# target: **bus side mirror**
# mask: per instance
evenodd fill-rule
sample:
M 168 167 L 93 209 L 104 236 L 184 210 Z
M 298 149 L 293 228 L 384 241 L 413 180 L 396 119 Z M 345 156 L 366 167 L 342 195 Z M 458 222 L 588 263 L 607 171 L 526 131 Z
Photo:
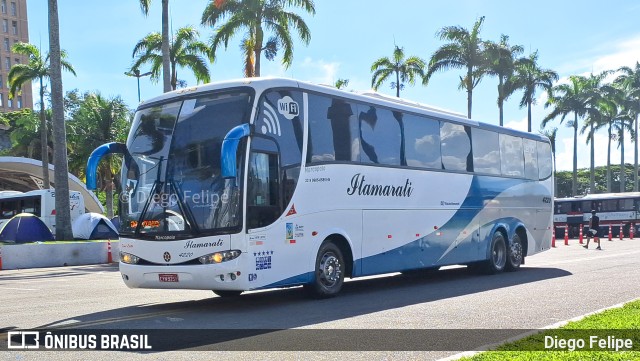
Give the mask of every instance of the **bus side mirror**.
M 100 146 L 93 151 L 90 156 L 87 162 L 86 173 L 86 183 L 87 189 L 91 190 L 95 190 L 97 187 L 97 169 L 100 161 L 104 155 L 111 154 L 126 154 L 127 150 L 126 145 L 122 143 L 112 142 Z
M 222 177 L 226 179 L 236 178 L 237 174 L 236 166 L 237 156 L 237 151 L 240 141 L 244 138 L 248 137 L 251 133 L 251 126 L 248 124 L 242 124 L 231 129 L 224 138 L 221 148 L 221 169 Z

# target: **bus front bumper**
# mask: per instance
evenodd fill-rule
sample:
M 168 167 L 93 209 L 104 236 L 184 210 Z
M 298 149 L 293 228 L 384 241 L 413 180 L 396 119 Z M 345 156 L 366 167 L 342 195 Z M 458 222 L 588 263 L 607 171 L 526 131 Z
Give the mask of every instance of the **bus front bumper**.
M 169 266 L 159 265 L 137 265 L 120 262 L 119 267 L 122 278 L 125 284 L 130 288 L 176 289 L 219 290 L 248 290 L 247 275 L 243 274 L 239 259 L 219 264 L 195 265 Z

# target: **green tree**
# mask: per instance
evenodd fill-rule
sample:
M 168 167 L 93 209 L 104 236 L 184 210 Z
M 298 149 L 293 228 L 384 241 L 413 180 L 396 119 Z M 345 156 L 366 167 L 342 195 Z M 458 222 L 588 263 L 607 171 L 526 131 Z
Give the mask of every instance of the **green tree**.
M 176 35 L 172 40 L 169 53 L 171 81 L 171 89 L 176 90 L 178 85 L 177 70 L 178 66 L 190 69 L 194 74 L 198 82 L 206 83 L 210 81 L 209 70 L 205 58 L 208 54 L 208 49 L 207 45 L 197 40 L 198 34 L 194 27 L 188 26 L 177 30 Z M 132 56 L 136 59 L 131 69 L 138 69 L 142 64 L 151 63 L 151 78 L 158 81 L 163 60 L 161 51 L 162 41 L 162 36 L 158 33 L 150 33 L 142 39 L 135 45 Z
M 337 89 L 342 89 L 347 87 L 349 83 L 349 80 L 347 79 L 343 79 L 341 78 L 337 80 L 334 85 Z
M 449 41 L 449 42 L 437 49 L 432 55 L 429 62 L 429 67 L 423 82 L 426 85 L 435 72 L 453 69 L 466 69 L 466 75 L 460 78 L 459 89 L 465 89 L 467 94 L 468 118 L 471 118 L 472 108 L 473 89 L 477 86 L 485 72 L 486 58 L 484 50 L 484 44 L 480 36 L 481 27 L 485 17 L 483 16 L 476 20 L 471 31 L 459 26 L 447 26 L 438 31 L 436 35 L 440 40 Z
M 554 71 L 547 69 L 540 68 L 538 64 L 538 53 L 536 51 L 527 58 L 519 60 L 515 65 L 515 70 L 514 74 L 510 80 L 507 92 L 507 97 L 517 90 L 522 89 L 523 93 L 520 103 L 520 108 L 527 106 L 528 131 L 531 132 L 532 126 L 532 104 L 536 104 L 536 94 L 537 90 L 545 90 L 549 91 L 552 87 L 554 82 L 558 80 L 558 74 Z
M 287 10 L 290 7 L 301 8 L 308 13 L 315 14 L 314 0 L 210 0 L 202 15 L 201 24 L 216 28 L 210 44 L 212 57 L 223 44 L 226 49 L 231 38 L 241 31 L 245 31 L 244 37 L 241 43 L 244 51 L 245 63 L 249 60 L 253 60 L 253 71 L 249 73 L 245 65 L 245 75 L 260 77 L 261 58 L 263 51 L 268 60 L 273 60 L 279 48 L 284 48 L 282 63 L 287 69 L 291 64 L 293 57 L 293 41 L 291 31 L 295 29 L 306 46 L 310 40 L 310 32 L 308 26 L 298 14 Z M 265 42 L 265 35 L 267 31 L 275 34 Z M 253 58 L 247 56 L 252 49 Z
M 634 68 L 628 67 L 622 67 L 617 70 L 622 73 L 622 74 L 617 77 L 614 82 L 620 85 L 628 91 L 629 99 L 635 103 L 631 108 L 633 109 L 634 127 L 634 135 L 633 139 L 634 145 L 634 178 L 633 191 L 638 191 L 639 187 L 638 174 L 639 171 L 638 166 L 639 162 L 638 157 L 638 143 L 637 139 L 638 129 L 638 123 L 640 111 L 640 63 L 637 61 Z
M 40 50 L 34 45 L 27 43 L 15 43 L 11 49 L 14 53 L 26 56 L 29 61 L 25 64 L 16 64 L 11 67 L 8 75 L 9 87 L 9 96 L 14 97 L 19 93 L 23 84 L 35 81 L 39 81 L 40 109 L 40 133 L 41 138 L 40 143 L 42 148 L 41 153 L 41 158 L 43 165 L 43 185 L 45 189 L 49 188 L 50 184 L 48 168 L 49 160 L 47 127 L 44 106 L 44 102 L 45 88 L 44 81 L 51 79 L 50 59 L 50 55 L 43 56 Z M 63 68 L 75 75 L 74 69 L 66 60 L 66 53 L 60 50 L 60 63 Z
M 66 132 L 64 118 L 63 85 L 62 87 L 62 54 L 60 45 L 58 11 L 57 0 L 48 0 L 49 36 L 50 69 L 52 112 L 52 118 L 53 122 L 52 126 L 54 142 L 54 180 L 56 191 L 55 203 L 56 207 L 56 240 L 66 240 L 73 239 L 71 224 L 69 192 L 68 173 Z
M 162 0 L 162 16 L 161 47 L 160 45 L 161 53 L 161 61 L 163 73 L 163 91 L 168 92 L 172 90 L 172 85 L 170 73 L 170 54 L 169 27 L 169 0 Z M 146 17 L 148 14 L 151 2 L 151 0 L 139 0 L 141 8 Z
M 37 148 L 43 149 L 40 146 L 41 139 L 40 130 L 41 123 L 38 114 L 29 109 L 24 109 L 19 111 L 4 113 L 3 115 L 8 121 L 10 128 L 9 137 L 11 141 L 11 148 L 6 151 L 7 154 L 14 156 L 33 158 L 37 155 L 42 156 L 37 152 Z
M 66 122 L 70 125 L 70 142 L 73 148 L 69 163 L 71 171 L 80 177 L 86 176 L 85 171 L 86 162 L 93 150 L 103 144 L 111 142 L 125 142 L 130 124 L 131 113 L 124 102 L 120 97 L 105 98 L 99 93 L 86 93 L 79 97 L 78 106 L 70 115 L 70 119 Z M 108 161 L 101 161 L 98 170 L 98 177 L 102 190 L 106 195 L 106 202 L 107 216 L 112 219 L 113 215 L 114 176 L 120 172 L 121 159 L 112 156 Z
M 400 92 L 404 87 L 404 83 L 415 84 L 416 77 L 424 78 L 424 70 L 426 66 L 425 61 L 418 57 L 414 56 L 405 59 L 403 48 L 395 46 L 392 58 L 384 57 L 380 58 L 373 63 L 371 67 L 372 77 L 372 89 L 377 90 L 384 81 L 388 80 L 391 76 L 395 76 L 395 81 L 391 83 L 391 88 L 396 90 L 396 96 L 400 98 Z
M 503 108 L 504 102 L 508 95 L 509 82 L 514 72 L 516 65 L 519 61 L 517 57 L 524 51 L 522 45 L 516 45 L 512 46 L 508 44 L 509 36 L 502 34 L 499 43 L 495 43 L 490 41 L 485 42 L 485 50 L 487 58 L 487 63 L 486 74 L 498 77 L 498 97 L 497 101 L 499 109 L 499 125 L 503 126 L 504 121 Z
M 572 121 L 568 122 L 568 126 L 572 127 L 574 132 L 573 153 L 573 175 L 572 196 L 578 195 L 577 182 L 577 141 L 579 118 L 583 117 L 587 111 L 587 104 L 583 92 L 586 82 L 586 78 L 582 76 L 570 76 L 568 84 L 562 84 L 555 86 L 549 90 L 549 97 L 544 107 L 553 107 L 552 111 L 543 119 L 542 124 L 543 128 L 551 120 L 559 116 L 561 117 L 560 122 L 562 124 L 569 114 L 573 113 L 574 117 Z
M 592 74 L 586 79 L 583 91 L 583 95 L 587 108 L 587 117 L 579 134 L 584 134 L 588 130 L 586 142 L 590 145 L 590 171 L 591 169 L 589 188 L 591 193 L 595 192 L 595 132 L 604 126 L 606 122 L 603 122 L 602 117 L 600 112 L 601 108 L 600 106 L 603 101 L 606 85 L 600 84 L 610 72 L 604 71 L 597 75 Z

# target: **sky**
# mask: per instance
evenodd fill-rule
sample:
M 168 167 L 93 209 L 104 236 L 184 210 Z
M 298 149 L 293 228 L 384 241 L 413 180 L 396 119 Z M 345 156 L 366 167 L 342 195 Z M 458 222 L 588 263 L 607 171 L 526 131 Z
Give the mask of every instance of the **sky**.
M 586 75 L 625 66 L 633 67 L 640 58 L 640 2 L 633 0 L 539 0 L 535 2 L 521 2 L 510 0 L 469 0 L 447 1 L 417 0 L 315 0 L 316 15 L 312 16 L 299 9 L 294 10 L 303 17 L 311 31 L 311 41 L 307 46 L 294 34 L 294 58 L 291 67 L 284 69 L 279 56 L 272 62 L 263 58 L 261 72 L 263 76 L 279 76 L 330 85 L 340 78 L 349 80 L 348 90 L 366 91 L 371 88 L 371 64 L 380 57 L 392 57 L 394 44 L 404 48 L 406 56 L 418 56 L 428 61 L 433 52 L 444 43 L 436 37 L 437 31 L 446 26 L 456 25 L 471 29 L 477 18 L 486 16 L 480 34 L 483 39 L 498 42 L 501 34 L 509 35 L 510 44 L 524 46 L 525 55 L 538 50 L 540 66 L 558 72 L 561 82 L 573 75 Z M 133 62 L 132 53 L 134 45 L 147 34 L 161 31 L 161 0 L 153 0 L 149 15 L 145 17 L 141 12 L 138 0 L 91 1 L 81 0 L 59 0 L 60 42 L 78 76 L 63 74 L 63 90 L 97 91 L 108 97 L 120 96 L 133 109 L 138 103 L 136 79 L 125 75 Z M 461 69 L 435 73 L 427 86 L 407 84 L 400 94 L 403 98 L 450 110 L 467 115 L 466 91 L 458 89 Z M 170 17 L 173 31 L 189 24 L 198 27 L 201 41 L 208 42 L 215 29 L 199 25 L 202 12 L 210 0 L 170 0 Z M 215 63 L 209 65 L 212 82 L 243 77 L 243 61 L 239 48 L 242 33 L 230 40 L 228 49 L 219 50 Z M 485 77 L 474 91 L 472 117 L 481 122 L 498 124 L 497 78 Z M 28 0 L 29 38 L 32 44 L 48 49 L 47 0 Z M 550 122 L 548 127 L 559 127 L 556 153 L 558 170 L 572 170 L 573 132 L 557 119 Z M 519 108 L 521 93 L 515 93 L 505 104 L 505 126 L 526 131 L 527 108 Z M 606 131 L 602 130 L 595 138 L 596 166 L 606 165 L 607 143 Z M 154 83 L 148 77 L 139 79 L 142 99 L 154 97 L 162 93 L 162 82 Z M 551 110 L 543 108 L 547 96 L 540 91 L 533 112 L 533 130 L 538 131 L 541 120 Z M 583 135 L 578 137 L 578 168 L 589 167 L 589 148 Z M 187 69 L 178 69 L 178 78 L 186 81 L 189 86 L 196 85 L 195 79 Z M 625 144 L 625 161 L 633 164 L 633 145 Z M 620 163 L 620 150 L 612 146 L 612 164 Z M 388 82 L 378 88 L 381 93 L 396 95 Z M 142 66 L 141 72 L 149 70 Z

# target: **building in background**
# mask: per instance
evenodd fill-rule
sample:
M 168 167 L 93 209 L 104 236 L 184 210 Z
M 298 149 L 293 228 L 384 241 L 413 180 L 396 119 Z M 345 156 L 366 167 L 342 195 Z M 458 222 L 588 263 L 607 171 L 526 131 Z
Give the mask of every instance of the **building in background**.
M 29 42 L 27 10 L 26 0 L 0 0 L 0 112 L 4 112 L 13 111 L 25 108 L 33 108 L 33 103 L 32 88 L 31 84 L 24 84 L 21 93 L 16 95 L 13 99 L 9 99 L 8 74 L 12 65 L 19 63 L 25 63 L 29 60 L 24 56 L 12 53 L 11 48 L 16 42 Z

